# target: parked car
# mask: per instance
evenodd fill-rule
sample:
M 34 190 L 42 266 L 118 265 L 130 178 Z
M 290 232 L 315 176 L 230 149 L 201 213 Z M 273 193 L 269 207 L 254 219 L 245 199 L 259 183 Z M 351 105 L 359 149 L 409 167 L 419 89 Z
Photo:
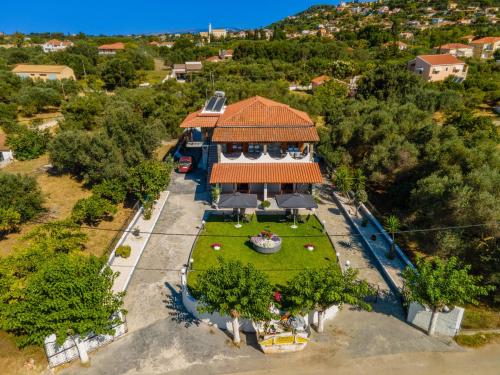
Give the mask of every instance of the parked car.
M 193 158 L 190 156 L 183 156 L 179 159 L 178 164 L 177 171 L 180 173 L 187 173 L 193 170 Z

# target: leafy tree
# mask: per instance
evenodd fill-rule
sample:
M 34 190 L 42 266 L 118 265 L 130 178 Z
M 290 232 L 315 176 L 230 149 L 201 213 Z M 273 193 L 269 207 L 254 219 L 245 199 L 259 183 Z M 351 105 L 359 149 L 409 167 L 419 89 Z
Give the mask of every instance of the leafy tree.
M 22 128 L 22 130 L 16 133 L 9 134 L 7 140 L 8 145 L 12 147 L 16 159 L 21 160 L 29 160 L 34 159 L 45 153 L 50 137 L 49 131 L 40 131 L 36 129 L 30 129 Z
M 129 190 L 143 203 L 156 200 L 161 192 L 167 187 L 170 180 L 170 175 L 173 165 L 172 160 L 166 163 L 155 160 L 146 160 L 138 165 L 131 168 L 129 172 L 128 183 Z
M 24 113 L 30 116 L 36 113 L 39 113 L 47 107 L 52 106 L 59 106 L 61 101 L 61 97 L 59 93 L 55 90 L 51 88 L 46 88 L 35 86 L 28 86 L 22 88 L 19 93 L 18 100 L 18 104 L 21 106 Z
M 64 116 L 64 122 L 60 125 L 61 129 L 66 130 L 70 129 L 77 130 L 93 130 L 98 127 L 99 122 L 104 110 L 105 96 L 100 94 L 88 94 L 84 96 L 74 96 L 62 106 L 62 112 Z
M 24 222 L 33 218 L 43 210 L 43 204 L 44 200 L 40 189 L 34 177 L 0 172 L 0 209 L 8 210 L 12 210 L 16 212 L 20 215 L 20 223 Z
M 120 203 L 124 201 L 127 193 L 126 188 L 124 185 L 123 181 L 117 179 L 111 180 L 106 179 L 93 187 L 92 190 L 93 194 L 108 200 L 115 204 Z
M 18 345 L 22 347 L 31 344 L 42 345 L 46 337 L 52 333 L 56 333 L 58 343 L 62 344 L 69 335 L 79 335 L 84 336 L 91 332 L 98 334 L 109 334 L 113 333 L 111 326 L 119 322 L 117 318 L 110 319 L 113 313 L 123 311 L 123 293 L 114 294 L 112 288 L 113 282 L 117 276 L 103 261 L 93 256 L 80 256 L 65 254 L 61 254 L 42 263 L 39 267 L 38 271 L 27 276 L 24 283 L 17 282 L 18 275 L 9 270 L 5 261 L 0 264 L 0 297 L 2 301 L 0 305 L 1 328 L 16 335 Z
M 243 265 L 240 261 L 226 261 L 220 257 L 218 265 L 203 271 L 198 275 L 196 283 L 196 293 L 200 304 L 199 311 L 204 312 L 219 312 L 222 316 L 226 315 L 232 317 L 233 335 L 233 343 L 240 344 L 239 323 L 239 317 L 259 321 L 269 320 L 272 316 L 270 312 L 271 297 L 273 289 L 264 273 L 255 269 L 252 264 Z
M 344 273 L 336 266 L 329 266 L 331 267 L 316 270 L 308 269 L 300 273 L 293 279 L 287 285 L 283 294 L 284 301 L 293 311 L 304 313 L 313 310 L 317 311 L 318 315 L 318 332 L 323 332 L 324 328 L 324 317 L 326 309 L 333 305 L 338 305 L 340 309 L 345 303 L 370 311 L 372 306 L 365 302 L 365 298 L 373 293 L 372 289 L 366 281 L 357 280 L 358 272 L 351 268 L 347 269 Z
M 85 248 L 85 244 L 87 240 L 87 235 L 81 231 L 80 226 L 69 219 L 56 221 L 40 225 L 36 227 L 23 238 L 29 241 L 31 249 L 38 249 L 46 254 L 50 254 L 79 252 Z
M 390 233 L 392 237 L 392 241 L 388 255 L 389 258 L 392 259 L 395 257 L 395 235 L 399 230 L 400 226 L 400 222 L 398 217 L 394 215 L 391 215 L 386 218 L 385 223 L 385 229 Z
M 435 332 L 436 326 L 439 314 L 447 306 L 452 306 L 458 304 L 478 304 L 477 297 L 486 295 L 495 288 L 494 287 L 481 285 L 482 277 L 471 275 L 469 272 L 472 266 L 468 265 L 462 267 L 456 257 L 451 257 L 447 262 L 435 257 L 432 261 L 427 261 L 422 258 L 417 259 L 416 265 L 416 269 L 408 267 L 403 272 L 403 277 L 405 281 L 405 292 L 407 300 L 413 302 L 417 302 L 432 309 L 432 315 L 430 324 L 427 333 L 432 336 Z
M 103 219 L 107 217 L 111 216 L 116 213 L 117 209 L 112 203 L 105 199 L 98 196 L 93 195 L 88 198 L 83 198 L 77 201 L 72 211 L 72 219 L 77 223 L 86 223 L 91 226 L 95 226 Z
M 136 79 L 136 72 L 133 64 L 130 62 L 121 58 L 112 58 L 106 62 L 102 68 L 101 73 L 101 77 L 105 84 L 106 88 L 113 90 L 117 87 L 131 87 Z

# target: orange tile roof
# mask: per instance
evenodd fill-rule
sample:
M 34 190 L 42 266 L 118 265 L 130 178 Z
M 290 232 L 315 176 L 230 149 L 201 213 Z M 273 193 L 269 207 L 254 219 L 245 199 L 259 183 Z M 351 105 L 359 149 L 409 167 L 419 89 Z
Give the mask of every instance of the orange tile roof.
M 465 63 L 454 56 L 449 54 L 438 54 L 436 55 L 422 55 L 416 56 L 419 58 L 432 65 L 446 65 L 461 64 L 465 64 Z
M 10 149 L 6 144 L 6 134 L 0 133 L 0 151 L 9 151 Z
M 271 130 L 267 128 L 245 127 L 215 127 L 212 139 L 215 142 L 260 142 L 266 143 L 275 142 L 318 142 L 319 138 L 318 134 L 314 126 L 304 127 L 275 127 Z
M 317 77 L 316 77 L 311 80 L 311 83 L 316 84 L 321 84 L 330 80 L 332 78 L 327 75 L 322 75 Z
M 193 125 L 199 122 L 205 124 L 205 127 L 234 127 L 238 126 L 247 127 L 275 127 L 284 126 L 297 127 L 302 126 L 307 127 L 314 126 L 313 122 L 307 113 L 295 109 L 285 104 L 258 96 L 256 96 L 227 106 L 225 110 L 222 114 L 205 114 L 200 111 L 188 115 L 181 125 L 182 128 L 193 127 L 197 127 L 200 125 Z M 208 116 L 212 117 L 216 116 L 216 120 L 205 120 L 207 119 L 198 120 L 199 117 L 205 117 Z
M 320 171 L 318 163 L 256 163 L 252 164 L 248 163 L 216 163 L 213 166 L 210 178 L 210 184 L 221 183 L 320 183 L 324 181 Z
M 100 50 L 121 50 L 125 49 L 125 44 L 121 42 L 116 42 L 118 43 L 108 44 L 102 45 L 97 48 Z
M 448 44 L 441 45 L 441 46 L 437 48 L 444 49 L 453 49 L 468 48 L 472 49 L 471 48 L 473 47 L 465 44 L 459 43 L 450 43 Z
M 199 127 L 204 128 L 214 128 L 219 118 L 219 115 L 205 115 L 201 114 L 201 110 L 188 115 L 181 124 L 181 128 L 195 128 Z
M 478 44 L 491 43 L 495 43 L 500 41 L 500 37 L 484 37 L 479 39 L 471 41 L 470 43 L 473 44 Z
M 256 96 L 227 106 L 226 110 L 220 117 L 217 126 L 277 126 L 281 125 L 286 126 L 309 126 L 314 124 L 306 113 L 292 108 L 288 105 L 258 96 Z

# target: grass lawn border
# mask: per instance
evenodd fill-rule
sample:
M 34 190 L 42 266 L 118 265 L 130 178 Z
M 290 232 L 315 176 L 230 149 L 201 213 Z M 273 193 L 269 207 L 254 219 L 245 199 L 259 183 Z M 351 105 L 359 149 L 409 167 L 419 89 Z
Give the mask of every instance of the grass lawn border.
M 297 237 L 305 239 L 299 243 L 287 243 L 287 239 L 293 238 L 294 229 L 288 228 L 292 222 L 279 222 L 278 218 L 285 216 L 283 211 L 256 211 L 250 224 L 245 224 L 239 229 L 231 228 L 234 223 L 230 222 L 224 222 L 222 218 L 223 211 L 210 212 L 208 209 L 205 213 L 204 219 L 206 223 L 205 229 L 199 229 L 190 251 L 186 264 L 189 265 L 187 279 L 189 288 L 194 291 L 193 273 L 197 272 L 195 267 L 200 264 L 215 265 L 217 256 L 233 260 L 240 260 L 243 264 L 252 263 L 259 269 L 267 273 L 272 283 L 278 286 L 283 285 L 294 276 L 274 276 L 279 271 L 293 274 L 302 269 L 334 264 L 341 269 L 332 239 L 324 229 L 322 222 L 315 212 L 309 214 L 311 221 L 299 225 Z M 246 238 L 251 235 L 257 235 L 261 230 L 270 230 L 284 239 L 284 248 L 276 254 L 259 254 L 250 247 Z M 227 236 L 225 241 L 212 234 L 214 223 L 221 225 L 225 231 L 231 232 L 242 231 L 241 235 L 235 240 L 223 232 L 220 237 Z M 211 242 L 222 242 L 224 247 L 218 252 L 212 250 L 200 259 L 200 245 L 207 249 Z M 286 269 L 280 269 L 279 264 L 283 265 L 290 259 L 295 265 L 304 263 L 301 258 L 305 259 L 305 266 L 301 269 L 290 266 L 290 272 Z M 313 253 L 309 253 L 304 247 L 305 243 L 318 243 Z M 312 232 L 309 236 L 300 234 L 301 225 L 303 232 L 306 224 Z M 253 258 L 258 258 L 261 262 L 253 263 Z M 205 238 L 201 234 L 208 230 L 208 234 Z M 233 242 L 226 247 L 223 242 Z M 313 259 L 307 260 L 311 255 L 315 255 Z M 271 265 L 265 269 L 262 264 Z M 235 256 L 235 251 L 243 251 Z M 197 269 L 201 272 L 206 267 Z M 265 220 L 267 215 L 271 220 Z M 304 253 L 297 254 L 298 250 Z M 222 253 L 224 249 L 228 253 Z M 194 263 L 189 262 L 193 259 Z

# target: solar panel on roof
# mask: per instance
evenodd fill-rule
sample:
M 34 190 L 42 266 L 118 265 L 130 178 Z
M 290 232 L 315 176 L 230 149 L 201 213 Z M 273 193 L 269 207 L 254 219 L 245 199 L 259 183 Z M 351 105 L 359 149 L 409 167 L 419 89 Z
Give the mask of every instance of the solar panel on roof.
M 217 101 L 217 97 L 211 97 L 211 98 L 207 104 L 205 108 L 206 111 L 214 111 L 214 106 L 215 106 Z
M 217 102 L 214 108 L 214 111 L 219 112 L 221 111 L 225 103 L 226 99 L 225 97 L 222 97 L 218 98 Z

